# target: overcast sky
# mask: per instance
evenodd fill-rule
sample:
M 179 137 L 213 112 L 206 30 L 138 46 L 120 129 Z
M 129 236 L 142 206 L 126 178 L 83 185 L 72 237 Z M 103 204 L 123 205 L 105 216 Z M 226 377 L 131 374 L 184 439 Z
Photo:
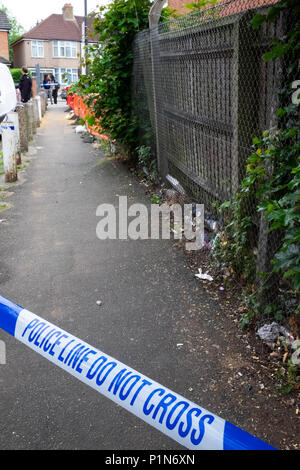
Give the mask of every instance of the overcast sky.
M 10 0 L 0 0 L 0 5 L 4 5 L 14 17 L 16 17 L 18 21 L 24 28 L 26 32 L 32 27 L 36 25 L 36 22 L 46 18 L 53 13 L 61 14 L 63 5 L 66 3 L 71 3 L 74 8 L 74 14 L 84 16 L 84 0 Z M 105 5 L 109 3 L 109 0 L 87 0 L 88 9 L 88 13 L 94 10 L 99 5 Z

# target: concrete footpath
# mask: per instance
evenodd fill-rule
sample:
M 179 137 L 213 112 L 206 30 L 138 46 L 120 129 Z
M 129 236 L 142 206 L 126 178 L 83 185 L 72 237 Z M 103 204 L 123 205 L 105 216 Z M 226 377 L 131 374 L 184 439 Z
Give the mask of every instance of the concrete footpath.
M 186 267 L 186 259 L 182 253 L 174 249 L 172 241 L 130 240 L 99 240 L 96 236 L 96 227 L 99 219 L 96 215 L 97 205 L 104 203 L 118 204 L 118 196 L 127 195 L 130 203 L 150 203 L 142 188 L 124 166 L 104 157 L 102 153 L 76 135 L 71 121 L 66 120 L 66 105 L 49 106 L 35 139 L 36 152 L 24 174 L 25 182 L 13 188 L 14 194 L 9 198 L 12 208 L 0 214 L 0 243 L 0 282 L 1 294 L 164 385 L 274 446 L 283 449 L 296 442 L 297 431 L 291 409 L 284 415 L 282 401 L 272 396 L 271 390 L 260 390 L 256 383 L 251 353 L 247 355 L 246 344 L 235 326 L 221 312 L 218 305 L 202 288 L 201 284 Z M 148 449 L 152 450 L 181 449 L 180 445 L 141 421 L 1 331 L 0 338 L 6 345 L 6 365 L 0 365 L 0 449 Z M 252 391 L 248 390 L 248 383 L 238 384 L 234 394 L 232 379 L 240 370 L 253 374 Z

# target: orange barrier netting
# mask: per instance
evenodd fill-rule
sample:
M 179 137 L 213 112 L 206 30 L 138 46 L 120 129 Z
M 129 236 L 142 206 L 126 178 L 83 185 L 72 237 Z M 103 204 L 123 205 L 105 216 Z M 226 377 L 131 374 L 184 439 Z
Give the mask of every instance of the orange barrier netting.
M 93 111 L 88 107 L 86 103 L 84 103 L 84 98 L 74 93 L 67 94 L 67 103 L 70 108 L 73 109 L 75 115 L 82 119 L 86 119 L 87 115 L 94 116 Z M 85 125 L 89 133 L 97 137 L 105 140 L 109 140 L 109 136 L 106 134 L 102 134 L 98 131 L 102 128 L 99 125 L 101 118 L 96 120 L 96 124 L 89 126 L 86 120 Z

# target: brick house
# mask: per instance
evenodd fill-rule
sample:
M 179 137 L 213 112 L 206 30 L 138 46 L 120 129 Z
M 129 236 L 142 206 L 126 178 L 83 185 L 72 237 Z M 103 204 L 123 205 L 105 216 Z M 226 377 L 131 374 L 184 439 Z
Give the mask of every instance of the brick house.
M 222 15 L 226 16 L 229 15 L 239 13 L 247 10 L 269 5 L 277 2 L 279 0 L 235 0 L 231 2 L 227 0 L 222 0 L 215 6 L 225 4 L 222 9 Z M 176 13 L 182 14 L 186 14 L 192 11 L 184 6 L 184 5 L 192 3 L 197 3 L 197 0 L 168 0 L 168 6 L 176 11 Z M 208 5 L 209 9 L 213 6 Z
M 84 16 L 74 16 L 73 11 L 73 7 L 70 3 L 63 5 L 62 14 L 53 14 L 43 20 L 13 43 L 13 48 L 14 66 L 18 68 L 26 65 L 35 78 L 35 67 L 38 62 L 42 81 L 45 74 L 53 74 L 59 83 L 72 83 L 76 81 L 80 72 L 81 62 L 81 58 L 83 54 L 83 46 Z M 92 19 L 88 18 L 88 32 L 91 31 L 91 27 Z M 89 39 L 89 43 L 96 43 L 95 39 Z
M 9 55 L 9 51 L 8 34 L 10 29 L 10 25 L 6 14 L 1 9 L 0 11 L 0 63 L 2 63 L 6 65 L 10 65 Z

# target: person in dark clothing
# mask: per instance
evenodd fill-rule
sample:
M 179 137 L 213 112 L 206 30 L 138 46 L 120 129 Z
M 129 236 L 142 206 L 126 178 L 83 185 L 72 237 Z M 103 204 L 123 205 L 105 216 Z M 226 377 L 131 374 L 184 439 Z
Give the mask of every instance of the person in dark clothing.
M 54 104 L 57 104 L 57 99 L 58 91 L 60 87 L 58 83 L 56 81 L 54 76 L 52 74 L 51 77 L 51 82 L 54 84 L 53 87 L 52 95 L 54 100 Z
M 50 76 L 49 75 L 45 75 L 44 78 L 44 82 L 43 86 L 46 91 L 47 95 L 47 99 L 48 98 L 50 99 L 50 103 L 53 104 L 52 92 L 51 81 Z
M 28 69 L 26 67 L 22 67 L 22 76 L 19 83 L 19 89 L 21 93 L 21 100 L 24 104 L 30 100 L 32 91 L 32 80 L 28 73 Z

